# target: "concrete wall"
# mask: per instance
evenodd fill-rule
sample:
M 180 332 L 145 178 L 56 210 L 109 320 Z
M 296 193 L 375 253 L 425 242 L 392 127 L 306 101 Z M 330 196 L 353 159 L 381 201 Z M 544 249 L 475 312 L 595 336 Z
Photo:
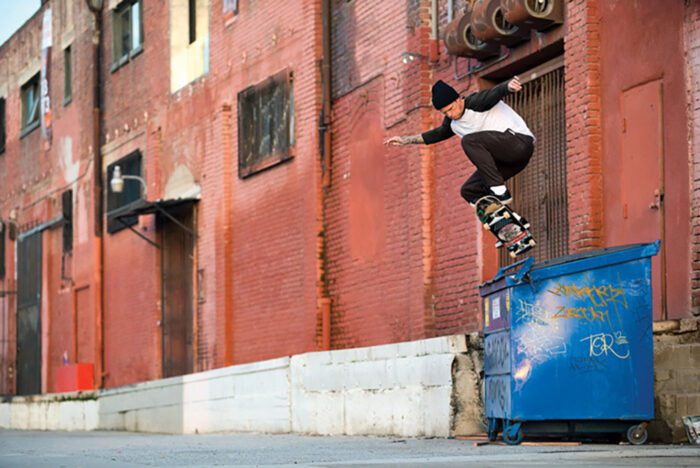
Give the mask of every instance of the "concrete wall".
M 480 371 L 480 361 L 472 362 L 468 350 L 476 351 L 477 337 L 452 336 L 367 348 L 311 353 L 242 365 L 99 391 L 14 398 L 0 404 L 0 427 L 25 430 L 122 430 L 165 433 L 200 433 L 221 431 L 324 434 L 426 436 L 446 437 L 458 433 L 481 432 L 481 394 L 476 378 Z M 455 376 L 471 372 L 472 378 L 457 384 Z
M 650 440 L 676 443 L 688 440 L 681 418 L 685 416 L 693 416 L 700 415 L 700 332 L 697 319 L 684 319 L 675 321 L 659 322 L 655 323 L 654 350 L 655 420 L 649 426 Z

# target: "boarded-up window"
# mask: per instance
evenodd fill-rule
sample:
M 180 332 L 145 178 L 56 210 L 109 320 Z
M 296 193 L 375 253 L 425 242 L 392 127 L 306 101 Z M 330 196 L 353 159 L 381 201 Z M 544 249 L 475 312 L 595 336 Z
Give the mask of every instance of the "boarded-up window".
M 294 142 L 293 91 L 291 72 L 285 70 L 263 82 L 248 88 L 238 94 L 238 143 L 239 177 L 244 178 L 254 173 L 291 159 Z
M 537 139 L 532 159 L 526 169 L 507 183 L 514 197 L 513 208 L 531 223 L 531 230 L 537 242 L 537 246 L 528 254 L 534 257 L 537 262 L 569 254 L 569 237 L 566 168 L 566 134 L 564 80 L 564 68 L 560 67 L 524 84 L 521 91 L 506 97 L 504 101 L 523 117 Z M 512 262 L 510 257 L 501 248 L 499 262 L 502 266 Z
M 72 190 L 68 190 L 62 193 L 62 206 L 63 224 L 62 228 L 63 240 L 63 254 L 72 252 L 73 242 L 73 201 Z
M 138 222 L 138 216 L 133 216 L 117 218 L 122 209 L 132 203 L 142 198 L 142 186 L 140 181 L 133 179 L 125 179 L 122 192 L 118 193 L 113 191 L 110 184 L 107 184 L 108 189 L 107 200 L 108 233 L 113 233 Z M 108 166 L 107 171 L 107 181 L 111 181 L 113 176 L 115 166 L 119 166 L 123 175 L 141 176 L 141 152 L 137 150 Z

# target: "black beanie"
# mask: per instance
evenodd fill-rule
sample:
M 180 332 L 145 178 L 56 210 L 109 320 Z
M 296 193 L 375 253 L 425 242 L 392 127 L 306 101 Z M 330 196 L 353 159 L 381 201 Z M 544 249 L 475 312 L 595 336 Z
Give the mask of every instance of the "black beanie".
M 439 79 L 432 87 L 432 105 L 438 110 L 443 108 L 450 104 L 459 98 L 459 94 L 450 85 Z

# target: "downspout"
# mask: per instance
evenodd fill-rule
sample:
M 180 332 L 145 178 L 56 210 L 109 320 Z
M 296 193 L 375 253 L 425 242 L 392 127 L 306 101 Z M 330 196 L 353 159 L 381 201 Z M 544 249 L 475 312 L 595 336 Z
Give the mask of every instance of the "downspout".
M 331 91 L 332 79 L 331 56 L 331 0 L 322 0 L 321 4 L 322 24 L 322 46 L 321 69 L 322 102 L 319 122 L 320 177 L 317 204 L 317 310 L 320 321 L 320 338 L 318 346 L 321 350 L 331 350 L 331 301 L 328 289 L 326 213 L 326 198 L 330 185 L 331 139 Z
M 93 24 L 94 28 L 92 41 L 93 45 L 94 60 L 93 131 L 93 169 L 94 189 L 93 193 L 94 203 L 94 256 L 93 281 L 95 289 L 95 306 L 94 311 L 95 333 L 95 386 L 102 389 L 104 385 L 104 338 L 103 334 L 104 302 L 103 263 L 104 257 L 103 234 L 103 197 L 102 158 L 100 146 L 101 121 L 102 117 L 101 108 L 101 49 L 102 1 L 96 0 L 85 0 L 93 15 Z

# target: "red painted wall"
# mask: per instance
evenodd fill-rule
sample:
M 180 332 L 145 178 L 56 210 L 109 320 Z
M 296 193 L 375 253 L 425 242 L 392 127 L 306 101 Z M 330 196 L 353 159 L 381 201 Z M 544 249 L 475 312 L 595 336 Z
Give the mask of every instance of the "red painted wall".
M 600 36 L 601 44 L 617 43 L 616 47 L 601 47 L 601 76 L 603 165 L 605 237 L 608 242 L 617 243 L 625 237 L 620 231 L 623 224 L 619 217 L 623 211 L 618 194 L 621 189 L 621 171 L 637 171 L 643 168 L 626 168 L 621 165 L 623 122 L 621 114 L 622 94 L 629 89 L 652 80 L 660 80 L 662 91 L 662 107 L 661 111 L 665 180 L 665 238 L 667 277 L 667 296 L 668 318 L 681 318 L 689 315 L 690 231 L 688 214 L 690 209 L 689 201 L 688 128 L 686 72 L 683 32 L 682 26 L 685 8 L 680 2 L 672 2 L 662 8 L 650 2 L 600 2 L 601 28 Z M 640 198 L 648 194 L 648 200 L 639 200 L 647 205 L 653 201 L 650 187 L 649 192 L 639 191 Z M 619 38 L 631 38 L 624 41 Z
M 326 289 L 332 300 L 331 348 L 364 346 L 480 330 L 481 313 L 476 285 L 493 276 L 496 260 L 489 235 L 484 237 L 470 209 L 459 196 L 459 187 L 473 170 L 455 139 L 432 146 L 384 147 L 381 141 L 392 135 L 417 135 L 441 122 L 430 104 L 430 85 L 441 78 L 465 94 L 491 84 L 464 76 L 466 60 L 459 61 L 456 78 L 452 58 L 442 52 L 436 65 L 419 58 L 408 65 L 401 62 L 402 51 L 429 55 L 430 2 L 333 2 L 333 100 L 330 187 L 321 188 L 319 141 L 321 29 L 320 2 L 240 2 L 239 18 L 226 26 L 220 0 L 210 1 L 209 72 L 173 94 L 169 88 L 169 2 L 144 2 L 144 51 L 123 67 L 111 71 L 111 13 L 103 11 L 103 168 L 137 148 L 142 151 L 149 200 L 161 198 L 178 167 L 186 167 L 203 192 L 195 206 L 197 239 L 194 256 L 200 282 L 195 284 L 195 369 L 203 370 L 319 349 L 319 300 Z M 56 371 L 66 350 L 70 362 L 104 362 L 104 376 L 96 375 L 96 384 L 111 387 L 161 377 L 160 252 L 127 230 L 104 235 L 104 279 L 103 348 L 99 347 L 96 263 L 98 259 L 93 225 L 92 134 L 92 21 L 84 4 L 73 4 L 73 103 L 63 107 L 63 58 L 57 46 L 53 53 L 54 143 L 46 150 L 39 129 L 19 140 L 19 73 L 39 55 L 41 12 L 0 48 L 0 83 L 7 83 L 7 149 L 0 157 L 0 216 L 7 220 L 11 209 L 18 206 L 20 228 L 25 231 L 58 215 L 62 190 L 74 189 L 74 249 L 65 266 L 70 281 L 61 277 L 61 230 L 55 227 L 43 233 L 44 259 L 44 391 L 53 391 Z M 664 79 L 664 145 L 667 162 L 667 195 L 670 271 L 669 317 L 686 317 L 690 308 L 690 280 L 696 309 L 700 288 L 689 270 L 698 271 L 697 196 L 691 199 L 687 180 L 697 189 L 697 107 L 692 104 L 698 88 L 698 18 L 693 5 L 667 7 L 661 15 L 646 4 L 635 10 L 620 1 L 568 0 L 565 45 L 567 108 L 567 150 L 571 251 L 603 246 L 616 225 L 607 206 L 613 206 L 620 130 L 619 93 L 648 77 Z M 286 68 L 294 72 L 295 158 L 244 180 L 238 177 L 237 94 Z M 14 392 L 14 295 L 0 298 L 4 340 L 0 352 L 0 393 Z M 7 275 L 0 288 L 14 290 L 15 242 L 6 242 Z M 134 228 L 155 241 L 160 240 L 154 216 L 145 214 Z M 54 45 L 65 36 L 63 2 L 54 7 Z M 619 37 L 647 37 L 639 24 L 652 29 L 659 41 L 619 41 Z M 440 1 L 441 32 L 446 24 L 446 1 Z M 693 208 L 693 236 L 686 215 Z M 688 102 L 692 121 L 685 120 Z M 466 3 L 457 1 L 456 14 Z
M 43 231 L 42 348 L 42 390 L 48 393 L 55 390 L 55 370 L 63 361 L 65 351 L 70 362 L 95 362 L 94 338 L 95 318 L 93 261 L 94 257 L 92 175 L 90 147 L 92 139 L 92 91 L 89 67 L 92 60 L 91 21 L 87 10 L 68 1 L 44 6 L 0 47 L 0 82 L 6 86 L 6 151 L 0 155 L 0 216 L 7 221 L 12 210 L 16 208 L 18 228 L 24 232 L 61 214 L 61 194 L 68 189 L 73 190 L 73 250 L 62 267 L 62 236 L 60 226 Z M 52 42 L 50 94 L 52 99 L 53 137 L 51 145 L 47 145 L 39 127 L 20 139 L 21 98 L 20 88 L 33 64 L 41 55 L 41 25 L 44 9 L 52 6 Z M 16 320 L 16 295 L 11 293 L 0 298 L 3 320 L 0 355 L 0 394 L 12 394 L 15 386 Z M 5 234 L 6 277 L 0 283 L 0 291 L 16 291 L 15 270 L 15 243 Z M 64 67 L 63 46 L 71 45 L 72 63 L 72 101 L 64 104 Z M 78 323 L 80 347 L 78 357 L 74 351 L 74 311 L 72 294 L 76 288 L 80 288 Z

